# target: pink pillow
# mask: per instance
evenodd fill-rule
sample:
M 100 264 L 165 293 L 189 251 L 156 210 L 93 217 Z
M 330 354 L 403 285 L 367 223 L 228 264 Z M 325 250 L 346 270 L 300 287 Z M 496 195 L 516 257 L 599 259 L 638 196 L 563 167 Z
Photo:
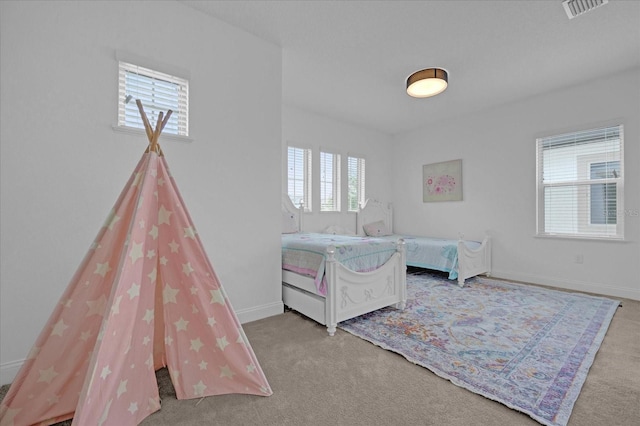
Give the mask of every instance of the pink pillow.
M 391 232 L 388 230 L 384 221 L 381 220 L 379 221 L 363 225 L 364 232 L 369 236 L 377 237 L 391 235 Z

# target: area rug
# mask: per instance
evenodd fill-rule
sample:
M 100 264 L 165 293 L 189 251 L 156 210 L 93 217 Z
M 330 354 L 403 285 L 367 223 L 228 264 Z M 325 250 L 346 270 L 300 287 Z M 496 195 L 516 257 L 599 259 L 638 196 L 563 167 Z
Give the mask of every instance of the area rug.
M 457 385 L 522 412 L 544 425 L 557 426 L 566 425 L 586 377 L 619 303 L 615 300 L 478 277 L 472 279 L 461 289 L 456 282 L 436 273 L 407 274 L 408 301 L 405 311 L 387 308 L 340 323 L 340 328 L 383 348 L 400 354 L 410 361 L 426 368 Z

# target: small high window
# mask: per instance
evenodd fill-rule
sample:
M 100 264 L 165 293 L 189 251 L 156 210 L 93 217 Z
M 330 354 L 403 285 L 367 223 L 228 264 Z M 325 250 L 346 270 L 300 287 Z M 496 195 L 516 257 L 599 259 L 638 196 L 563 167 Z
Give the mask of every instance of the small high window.
M 140 98 L 150 122 L 154 125 L 160 112 L 166 113 L 167 110 L 172 110 L 172 114 L 162 133 L 171 134 L 187 137 L 189 133 L 188 105 L 189 101 L 189 84 L 188 80 L 149 69 L 129 63 L 120 61 L 119 66 L 118 126 L 145 129 L 135 101 Z

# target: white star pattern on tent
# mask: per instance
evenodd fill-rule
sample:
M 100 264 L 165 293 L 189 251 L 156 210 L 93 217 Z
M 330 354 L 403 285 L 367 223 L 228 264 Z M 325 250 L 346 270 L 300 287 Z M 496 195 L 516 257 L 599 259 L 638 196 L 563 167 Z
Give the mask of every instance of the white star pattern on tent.
M 63 319 L 60 319 L 54 326 L 51 335 L 56 335 L 62 337 L 65 329 L 69 328 L 69 326 L 65 324 Z
M 55 377 L 59 374 L 55 371 L 53 366 L 50 366 L 48 369 L 44 370 L 40 370 L 39 372 L 40 378 L 39 376 L 38 382 L 45 382 L 49 384 L 50 384 Z
M 176 297 L 180 290 L 171 288 L 169 284 L 167 283 L 164 288 L 163 293 L 163 302 L 164 304 L 171 303 L 177 303 Z

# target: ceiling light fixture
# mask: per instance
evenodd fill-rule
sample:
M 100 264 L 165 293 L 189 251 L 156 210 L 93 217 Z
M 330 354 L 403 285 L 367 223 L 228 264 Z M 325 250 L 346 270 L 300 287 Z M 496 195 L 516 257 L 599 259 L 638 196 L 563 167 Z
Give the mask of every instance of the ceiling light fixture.
M 439 68 L 428 68 L 414 73 L 407 78 L 406 85 L 407 95 L 418 98 L 423 98 L 437 95 L 445 90 L 448 85 L 448 74 L 446 70 Z

